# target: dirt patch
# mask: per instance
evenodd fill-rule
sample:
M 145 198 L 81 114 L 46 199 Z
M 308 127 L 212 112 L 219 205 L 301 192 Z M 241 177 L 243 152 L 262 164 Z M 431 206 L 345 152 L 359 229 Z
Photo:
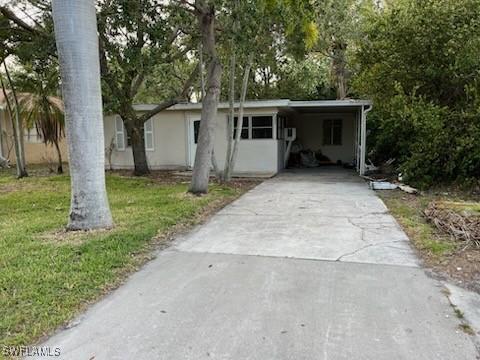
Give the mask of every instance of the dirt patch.
M 88 241 L 89 237 L 94 235 L 107 234 L 112 231 L 115 231 L 112 229 L 104 229 L 81 231 L 68 231 L 63 229 L 44 233 L 38 236 L 40 240 L 46 243 L 60 246 L 69 245 L 79 246 Z
M 480 251 L 471 249 L 469 250 L 461 250 L 454 253 L 435 263 L 431 264 L 432 269 L 437 273 L 446 275 L 450 279 L 454 280 L 455 283 L 463 287 L 480 293 Z
M 189 184 L 191 180 L 191 173 L 187 172 L 183 172 L 175 170 L 153 170 L 146 177 L 153 180 L 157 183 L 164 184 Z M 241 190 L 243 189 L 247 190 L 257 185 L 266 179 L 251 177 L 239 177 L 237 178 L 233 178 L 231 182 L 228 183 L 228 186 L 237 189 Z M 134 177 L 132 170 L 116 170 L 108 172 L 110 173 L 119 175 L 123 177 Z M 210 182 L 222 185 L 212 176 Z

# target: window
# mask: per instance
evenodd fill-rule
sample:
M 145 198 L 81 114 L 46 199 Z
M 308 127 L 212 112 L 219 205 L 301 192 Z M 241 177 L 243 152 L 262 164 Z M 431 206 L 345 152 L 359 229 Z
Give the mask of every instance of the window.
M 342 145 L 342 119 L 327 119 L 323 121 L 323 145 Z
M 199 133 L 200 125 L 200 120 L 196 120 L 193 122 L 194 130 L 194 144 L 197 144 L 198 142 Z
M 150 119 L 144 123 L 144 133 L 145 149 L 148 151 L 154 151 L 154 142 L 153 123 L 153 119 Z
M 121 117 L 117 115 L 115 118 L 115 137 L 116 149 L 120 151 L 126 150 L 125 149 L 125 131 L 122 118 Z
M 124 151 L 126 147 L 132 147 L 131 138 L 127 133 L 123 121 L 121 117 L 117 115 L 115 118 L 115 135 L 116 149 L 119 151 Z M 154 151 L 154 140 L 153 119 L 149 119 L 144 125 L 144 133 L 145 149 L 148 151 Z
M 273 116 L 269 115 L 263 115 L 261 116 L 244 116 L 243 120 L 243 124 L 241 138 L 244 139 L 272 139 L 274 134 L 273 133 Z M 237 125 L 238 117 L 234 117 L 234 139 L 236 135 L 236 129 Z
M 253 116 L 251 120 L 252 126 L 252 139 L 272 139 L 273 135 L 273 122 L 271 116 Z
M 34 128 L 27 129 L 24 134 L 24 137 L 27 143 L 41 143 L 43 142 L 43 138 L 41 134 L 39 133 L 35 127 L 32 127 Z
M 243 119 L 242 130 L 241 136 L 241 139 L 248 139 L 249 137 L 249 117 L 245 117 L 244 115 Z M 233 137 L 235 140 L 236 136 L 237 130 L 238 117 L 234 117 L 234 133 Z

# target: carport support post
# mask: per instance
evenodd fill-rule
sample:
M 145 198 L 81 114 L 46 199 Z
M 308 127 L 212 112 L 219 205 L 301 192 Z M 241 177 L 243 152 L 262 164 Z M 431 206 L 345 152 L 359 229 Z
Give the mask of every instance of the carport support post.
M 361 122 L 360 127 L 361 125 L 360 138 L 361 147 L 360 150 L 360 175 L 364 175 L 365 174 L 366 166 L 365 167 L 366 161 L 366 129 L 367 113 L 372 109 L 371 105 L 367 105 L 369 106 L 362 106 L 361 111 Z

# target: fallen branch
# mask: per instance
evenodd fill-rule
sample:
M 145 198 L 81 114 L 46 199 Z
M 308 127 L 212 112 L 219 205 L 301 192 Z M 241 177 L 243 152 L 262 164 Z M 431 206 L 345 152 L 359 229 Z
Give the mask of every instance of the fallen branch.
M 464 249 L 473 246 L 480 249 L 480 216 L 463 214 L 453 210 L 443 203 L 435 201 L 430 203 L 424 211 L 424 216 L 440 230 L 450 235 L 456 239 L 465 243 Z

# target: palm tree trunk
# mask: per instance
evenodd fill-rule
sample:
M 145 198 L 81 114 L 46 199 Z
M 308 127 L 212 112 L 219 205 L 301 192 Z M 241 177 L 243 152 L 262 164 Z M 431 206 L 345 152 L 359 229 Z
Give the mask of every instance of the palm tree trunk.
M 98 39 L 95 6 L 94 0 L 53 0 L 52 5 L 55 34 L 62 80 L 62 89 L 65 108 L 66 129 L 69 151 L 69 157 L 71 181 L 71 203 L 68 230 L 83 230 L 99 228 L 111 228 L 113 224 L 106 191 L 105 176 L 104 134 L 100 77 Z
M 209 58 L 208 60 L 207 89 L 202 104 L 202 110 L 198 141 L 191 183 L 189 191 L 195 194 L 203 194 L 208 192 L 208 187 L 213 147 L 215 126 L 217 111 L 221 88 L 222 67 L 216 51 L 215 30 L 215 10 L 213 4 L 200 0 L 196 0 L 196 7 L 200 10 L 198 14 L 198 19 L 202 36 L 202 44 Z

